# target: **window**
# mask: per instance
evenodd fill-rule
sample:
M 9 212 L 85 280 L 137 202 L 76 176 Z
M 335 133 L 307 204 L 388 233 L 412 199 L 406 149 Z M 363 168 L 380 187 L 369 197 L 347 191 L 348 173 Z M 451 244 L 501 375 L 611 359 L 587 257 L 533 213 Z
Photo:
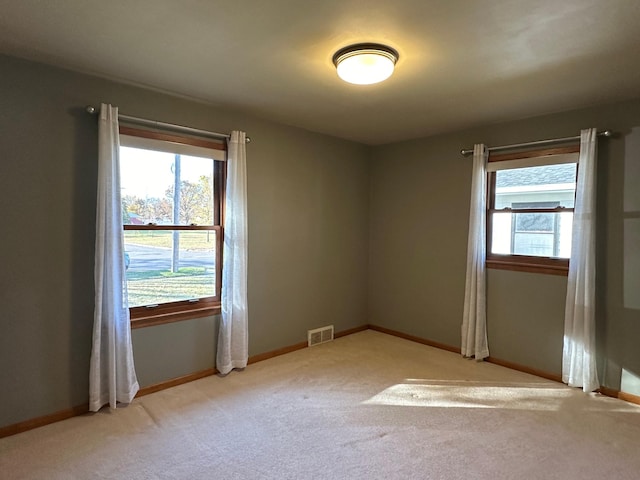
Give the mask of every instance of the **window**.
M 224 199 L 225 160 L 226 148 L 224 143 L 153 132 L 120 126 L 120 169 L 124 243 L 128 298 L 133 328 L 195 317 L 220 311 L 221 274 L 222 210 Z
M 490 155 L 488 164 L 487 261 L 487 267 L 566 275 L 571 251 L 571 239 L 579 146 L 502 155 Z

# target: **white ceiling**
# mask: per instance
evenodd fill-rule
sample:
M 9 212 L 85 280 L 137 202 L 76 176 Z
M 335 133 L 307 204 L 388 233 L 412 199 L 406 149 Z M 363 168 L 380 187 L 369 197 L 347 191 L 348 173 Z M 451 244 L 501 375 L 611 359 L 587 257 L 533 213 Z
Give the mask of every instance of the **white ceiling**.
M 267 119 L 368 144 L 380 144 L 450 131 L 488 123 L 543 114 L 607 102 L 640 97 L 640 0 L 341 0 L 65 0 L 0 0 L 0 52 L 150 87 L 249 112 Z M 401 53 L 394 75 L 385 83 L 368 86 L 348 85 L 337 78 L 331 57 L 337 49 L 358 42 L 386 43 Z

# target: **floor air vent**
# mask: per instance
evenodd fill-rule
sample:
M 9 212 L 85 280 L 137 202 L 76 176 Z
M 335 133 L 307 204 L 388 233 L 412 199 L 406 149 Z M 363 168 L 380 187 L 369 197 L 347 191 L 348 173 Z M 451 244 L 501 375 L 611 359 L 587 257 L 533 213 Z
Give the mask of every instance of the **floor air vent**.
M 323 327 L 317 329 L 309 330 L 308 333 L 308 346 L 312 346 L 331 341 L 334 337 L 334 329 L 333 324 L 329 326 Z

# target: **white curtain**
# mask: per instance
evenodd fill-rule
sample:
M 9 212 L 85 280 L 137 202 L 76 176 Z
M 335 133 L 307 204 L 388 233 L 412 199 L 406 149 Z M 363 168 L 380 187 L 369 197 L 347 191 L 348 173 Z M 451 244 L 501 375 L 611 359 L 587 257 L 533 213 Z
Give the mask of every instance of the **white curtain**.
M 223 261 L 221 302 L 222 312 L 218 340 L 216 368 L 221 374 L 228 374 L 233 368 L 246 368 L 248 357 L 248 316 L 247 293 L 247 257 L 248 253 L 247 230 L 246 147 L 245 149 L 246 136 L 245 132 L 233 131 L 230 137 L 228 145 L 226 199 L 225 204 Z
M 599 389 L 596 362 L 595 319 L 595 251 L 596 191 L 596 155 L 597 133 L 595 128 L 581 131 L 581 139 L 572 236 L 572 248 L 569 268 L 565 317 L 565 325 L 562 370 L 563 381 L 571 386 L 580 387 L 587 393 Z
M 462 332 L 461 352 L 464 357 L 473 357 L 477 360 L 481 360 L 489 356 L 486 322 L 486 274 L 485 270 L 486 248 L 486 166 L 488 151 L 483 144 L 476 144 L 474 148 L 472 174 L 471 194 L 466 279 Z
M 130 403 L 139 389 L 134 368 L 125 272 L 120 187 L 118 109 L 103 103 L 100 110 L 99 127 L 98 178 L 95 259 L 95 303 L 92 351 L 90 365 L 90 391 L 89 406 L 91 411 L 97 411 L 107 403 L 114 409 L 118 403 Z

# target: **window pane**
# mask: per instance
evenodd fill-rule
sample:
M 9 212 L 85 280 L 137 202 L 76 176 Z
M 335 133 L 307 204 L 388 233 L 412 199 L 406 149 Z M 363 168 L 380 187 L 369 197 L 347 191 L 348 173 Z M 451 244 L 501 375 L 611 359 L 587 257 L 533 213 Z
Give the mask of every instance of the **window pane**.
M 569 258 L 571 249 L 571 239 L 573 212 L 551 213 L 523 213 L 497 212 L 492 214 L 492 238 L 491 253 L 500 254 L 511 254 L 563 258 Z
M 182 225 L 196 224 L 201 225 L 213 225 L 214 161 L 210 159 L 127 147 L 121 147 L 121 187 L 123 218 L 123 224 L 143 225 L 148 223 Z
M 131 231 L 124 231 L 125 247 L 125 260 L 129 303 L 130 307 L 140 306 L 215 296 L 216 231 L 212 230 L 182 231 L 160 230 L 147 230 Z
M 513 208 L 553 208 L 559 206 L 574 207 L 576 172 L 577 164 L 573 163 L 567 164 L 551 165 L 505 170 L 497 170 L 496 175 L 496 188 L 495 209 L 501 209 L 506 207 Z
M 551 214 L 537 213 L 519 213 L 514 215 L 515 219 L 515 223 L 514 227 L 515 233 L 553 233 L 555 229 L 555 215 Z

